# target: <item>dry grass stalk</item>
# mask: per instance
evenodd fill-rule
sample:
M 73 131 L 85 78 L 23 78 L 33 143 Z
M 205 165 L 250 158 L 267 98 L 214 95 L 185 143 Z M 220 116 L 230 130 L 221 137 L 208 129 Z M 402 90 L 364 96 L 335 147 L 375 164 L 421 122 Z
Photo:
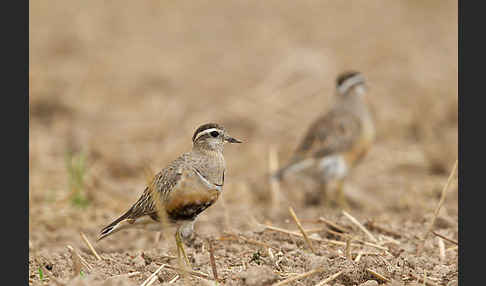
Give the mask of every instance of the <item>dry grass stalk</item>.
M 446 183 L 443 188 L 441 193 L 441 197 L 437 206 L 435 210 L 433 218 L 423 238 L 424 239 L 426 238 L 429 232 L 431 232 L 434 225 L 439 212 L 445 200 L 446 194 L 446 192 L 452 180 L 454 174 L 455 174 L 458 164 L 458 160 L 456 159 L 454 166 L 450 174 Z
M 349 237 L 346 241 L 345 251 L 345 255 L 348 260 L 352 261 L 351 252 L 351 242 L 353 238 L 351 237 Z
M 318 219 L 301 219 L 302 224 L 303 223 L 314 224 L 318 224 L 322 223 L 322 221 Z
M 434 231 L 432 231 L 433 234 L 443 239 L 456 245 L 458 245 L 458 241 L 451 239 L 446 237 L 441 234 Z
M 73 267 L 73 269 L 72 278 L 77 277 L 79 274 L 82 268 L 82 264 L 80 259 L 76 255 L 72 249 L 68 249 L 70 250 Z
M 102 259 L 98 254 L 92 245 L 89 241 L 86 236 L 83 232 L 80 232 L 80 234 L 83 240 L 87 245 L 88 247 L 94 255 L 98 260 L 102 260 Z
M 239 234 L 238 237 L 239 238 L 248 243 L 260 246 L 267 249 L 271 247 L 267 244 L 263 242 L 259 241 L 244 237 L 243 235 Z
M 162 264 L 159 268 L 146 279 L 140 286 L 148 286 L 150 282 L 151 283 L 154 283 L 150 281 L 153 281 L 151 280 L 157 277 L 158 272 L 160 272 L 163 268 L 167 266 L 166 264 Z
M 106 279 L 111 279 L 123 277 L 130 278 L 138 275 L 142 273 L 140 272 L 137 271 L 133 272 L 122 274 L 112 276 Z
M 213 277 L 215 281 L 219 281 L 217 273 L 217 269 L 215 261 L 214 253 L 212 245 L 212 243 L 211 239 L 209 239 L 207 240 L 208 244 L 210 258 L 210 262 L 213 274 Z
M 344 239 L 346 239 L 350 236 L 347 234 L 343 233 L 334 231 L 330 229 L 327 229 L 326 232 L 333 235 L 338 236 Z
M 168 283 L 171 284 L 176 282 L 180 277 L 177 273 Z
M 154 241 L 156 245 L 158 245 L 160 241 L 161 236 L 161 232 L 159 231 L 158 230 L 155 234 L 155 238 Z
M 315 228 L 311 229 L 305 229 L 304 231 L 308 234 L 317 233 L 319 232 L 329 230 L 326 228 Z
M 235 235 L 237 234 L 226 232 L 225 230 L 224 234 L 229 235 L 226 237 L 221 237 L 217 240 L 234 240 L 238 241 L 240 239 L 244 241 L 245 242 L 259 246 L 266 249 L 271 248 L 271 246 L 263 242 L 248 238 L 247 238 L 241 234 Z
M 274 261 L 275 263 L 275 257 L 271 248 L 267 248 L 267 251 L 268 255 L 273 263 Z
M 384 254 L 382 253 L 370 252 L 359 251 L 359 252 L 354 254 L 356 254 L 356 258 L 355 256 L 354 262 L 359 262 L 362 257 L 366 255 L 369 256 L 380 256 Z M 352 253 L 351 258 L 353 255 Z
M 303 236 L 305 241 L 312 252 L 313 253 L 315 254 L 316 253 L 309 239 L 309 238 L 303 228 L 294 211 L 292 207 L 289 207 L 289 211 L 297 226 L 301 232 Z
M 72 256 L 73 262 L 73 266 L 75 271 L 75 275 L 78 275 L 81 270 L 82 266 L 84 266 L 88 272 L 92 270 L 92 266 L 83 258 L 82 257 L 72 246 L 68 245 L 67 246 L 68 250 L 70 251 Z
M 280 195 L 280 185 L 278 181 L 270 177 L 270 186 L 272 202 L 272 211 L 273 211 L 277 210 L 280 205 L 281 198 Z M 269 173 L 272 174 L 277 171 L 279 166 L 278 161 L 278 157 L 276 149 L 274 146 L 270 146 L 269 151 Z
M 401 244 L 401 242 L 397 240 L 392 238 L 392 237 L 382 234 L 381 233 L 381 238 L 387 241 L 383 241 L 382 243 L 386 242 L 387 243 L 391 243 L 399 245 Z
M 153 276 L 150 280 L 146 285 L 147 286 L 149 286 L 153 284 L 158 278 L 157 276 Z
M 313 274 L 318 273 L 324 271 L 324 268 L 317 268 L 312 270 L 301 274 L 295 275 L 291 277 L 276 283 L 271 286 L 279 286 L 288 284 L 291 282 L 307 277 Z
M 128 273 L 126 274 L 128 278 L 130 278 L 136 276 L 140 274 L 140 272 L 136 271 L 138 272 L 134 272 Z
M 402 236 L 401 234 L 392 230 L 386 229 L 385 227 L 375 224 L 375 222 L 371 220 L 368 220 L 364 225 L 371 230 L 375 230 L 381 233 L 382 233 L 393 236 L 393 237 L 397 238 L 401 238 Z
M 454 247 L 447 248 L 446 251 L 447 252 L 455 250 L 459 249 L 458 248 L 458 246 L 452 246 Z
M 345 228 L 338 225 L 337 224 L 322 217 L 319 217 L 319 221 L 323 222 L 333 229 L 342 233 L 347 233 L 350 231 L 346 229 Z
M 291 231 L 277 227 L 269 225 L 263 225 L 266 229 L 283 233 L 296 236 L 302 237 L 304 236 L 300 233 Z M 332 244 L 340 246 L 346 246 L 345 242 L 327 239 L 316 238 L 314 237 L 309 237 L 310 240 Z M 363 244 L 372 247 L 376 248 L 381 250 L 388 251 L 388 248 L 375 244 L 367 242 L 363 242 Z M 354 244 L 351 246 L 356 247 L 360 245 Z M 360 241 L 361 243 L 361 240 L 355 239 L 356 241 Z
M 183 272 L 184 273 L 191 274 L 191 275 L 203 278 L 211 280 L 210 275 L 209 275 L 205 273 L 192 270 L 187 270 L 176 267 L 170 265 L 166 265 L 165 268 L 175 271 Z
M 381 246 L 376 244 L 364 241 L 360 239 L 355 238 L 354 240 L 355 240 L 362 243 L 367 246 L 373 247 L 384 251 L 388 251 L 390 250 L 386 247 Z
M 343 209 L 342 213 L 352 222 L 356 225 L 374 242 L 378 242 L 378 241 L 363 225 L 355 218 L 345 211 Z
M 378 279 L 383 282 L 390 282 L 390 279 L 389 279 L 382 275 L 368 268 L 365 270 L 374 277 Z
M 445 245 L 443 239 L 439 237 L 437 237 L 437 241 L 439 249 L 439 255 L 441 262 L 445 262 L 446 258 L 445 249 Z
M 333 281 L 334 280 L 341 275 L 344 271 L 342 270 L 338 272 L 321 281 L 317 284 L 314 286 L 322 286 L 329 282 Z
M 330 229 L 326 228 L 311 228 L 309 229 L 304 229 L 305 233 L 309 234 L 316 233 L 323 231 L 327 231 Z M 289 231 L 300 232 L 300 230 L 298 229 L 296 230 L 291 230 Z M 304 221 L 302 220 L 298 220 L 302 223 Z
M 353 240 L 370 246 L 376 247 L 383 250 L 388 250 L 387 248 L 365 241 L 358 238 L 353 237 Z M 332 230 L 328 229 L 326 231 L 331 234 L 341 237 L 345 240 L 350 239 L 348 238 L 352 237 L 351 235 L 344 233 L 336 232 Z
M 432 286 L 437 286 L 439 285 L 429 280 L 419 277 L 416 275 L 412 273 L 409 273 L 409 276 L 413 279 L 417 280 L 420 283 L 421 282 L 425 284 L 425 285 Z

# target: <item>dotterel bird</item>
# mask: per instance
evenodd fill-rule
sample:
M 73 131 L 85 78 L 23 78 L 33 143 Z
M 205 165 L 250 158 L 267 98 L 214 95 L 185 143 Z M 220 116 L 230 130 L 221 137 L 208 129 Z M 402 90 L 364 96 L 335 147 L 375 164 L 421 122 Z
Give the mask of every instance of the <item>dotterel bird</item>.
M 193 144 L 192 151 L 183 154 L 173 161 L 165 168 L 155 175 L 154 179 L 145 189 L 141 196 L 125 213 L 101 230 L 98 241 L 122 229 L 139 228 L 160 231 L 164 220 L 177 227 L 175 235 L 179 259 L 182 252 L 186 263 L 190 265 L 182 243 L 182 237 L 188 237 L 192 234 L 194 222 L 199 214 L 216 202 L 223 189 L 225 174 L 225 162 L 223 154 L 224 143 L 240 143 L 242 142 L 228 135 L 222 126 L 214 123 L 210 123 L 199 126 L 192 137 Z
M 342 189 L 343 182 L 351 170 L 366 154 L 374 141 L 375 135 L 375 129 L 372 116 L 365 100 L 366 90 L 365 79 L 360 72 L 350 71 L 340 74 L 336 80 L 336 101 L 333 107 L 326 113 L 313 122 L 291 158 L 290 163 L 272 175 L 274 179 L 280 180 L 289 174 L 308 170 L 312 176 L 317 179 L 321 186 L 321 197 L 325 195 L 328 183 L 334 180 L 337 184 L 336 194 L 339 204 L 343 207 L 348 207 Z

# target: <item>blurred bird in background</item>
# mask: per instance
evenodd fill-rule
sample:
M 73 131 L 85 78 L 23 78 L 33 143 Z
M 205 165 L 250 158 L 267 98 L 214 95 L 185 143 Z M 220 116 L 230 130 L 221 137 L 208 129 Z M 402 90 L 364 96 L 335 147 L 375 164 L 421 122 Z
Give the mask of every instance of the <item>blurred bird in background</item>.
M 315 120 L 309 127 L 304 137 L 296 149 L 288 164 L 273 174 L 272 178 L 280 181 L 286 176 L 293 173 L 304 173 L 319 181 L 321 191 L 310 195 L 306 199 L 307 204 L 317 204 L 325 199 L 329 183 L 336 182 L 335 202 L 343 208 L 350 208 L 343 192 L 343 183 L 353 167 L 364 157 L 373 143 L 375 136 L 375 128 L 372 116 L 368 108 L 365 98 L 367 90 L 364 77 L 360 72 L 352 71 L 347 71 L 340 74 L 336 80 L 336 101 L 333 107 L 326 113 Z

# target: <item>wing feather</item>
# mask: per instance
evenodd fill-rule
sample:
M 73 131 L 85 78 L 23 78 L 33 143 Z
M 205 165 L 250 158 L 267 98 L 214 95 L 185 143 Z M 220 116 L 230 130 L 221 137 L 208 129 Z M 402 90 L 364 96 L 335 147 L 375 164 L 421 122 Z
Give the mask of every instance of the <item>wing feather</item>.
M 356 142 L 358 142 L 362 126 L 358 117 L 348 112 L 341 110 L 334 110 L 317 119 L 309 128 L 306 134 L 300 144 L 297 148 L 295 153 L 294 160 L 299 161 L 305 158 L 313 157 L 314 158 L 321 158 L 336 153 L 342 152 L 351 149 Z

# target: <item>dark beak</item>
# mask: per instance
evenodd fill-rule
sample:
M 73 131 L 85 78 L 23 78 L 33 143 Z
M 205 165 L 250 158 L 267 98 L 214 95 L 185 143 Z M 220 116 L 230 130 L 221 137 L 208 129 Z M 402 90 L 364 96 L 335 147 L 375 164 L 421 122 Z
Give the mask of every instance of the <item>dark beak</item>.
M 239 140 L 229 136 L 225 136 L 224 140 L 225 138 L 225 142 L 226 141 L 230 143 L 241 143 L 243 142 Z

